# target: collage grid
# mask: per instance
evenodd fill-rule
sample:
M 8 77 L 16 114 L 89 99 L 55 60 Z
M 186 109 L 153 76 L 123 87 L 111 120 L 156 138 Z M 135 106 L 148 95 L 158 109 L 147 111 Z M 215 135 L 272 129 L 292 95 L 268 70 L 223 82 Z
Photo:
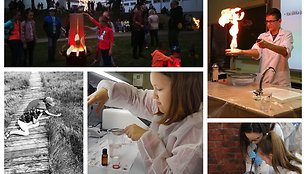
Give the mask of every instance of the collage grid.
M 210 50 L 209 37 L 207 28 L 203 27 L 203 67 L 187 67 L 173 68 L 139 67 L 118 67 L 112 68 L 90 67 L 81 68 L 79 67 L 44 67 L 8 67 L 5 65 L 5 42 L 4 35 L 1 35 L 2 38 L 0 44 L 4 46 L 0 49 L 3 59 L 0 64 L 1 69 L 0 74 L 0 79 L 2 82 L 0 88 L 3 92 L 0 107 L 3 108 L 3 112 L 7 112 L 5 109 L 5 105 L 7 100 L 6 91 L 6 80 L 8 74 L 16 73 L 19 74 L 25 72 L 41 72 L 50 76 L 50 72 L 55 72 L 55 75 L 59 82 L 64 79 L 69 80 L 75 85 L 76 79 L 82 77 L 79 81 L 82 81 L 82 115 L 83 119 L 77 121 L 82 122 L 83 126 L 82 134 L 83 138 L 82 144 L 83 146 L 83 154 L 82 158 L 83 162 L 82 167 L 83 173 L 89 173 L 88 161 L 90 160 L 88 156 L 89 152 L 88 148 L 89 144 L 88 129 L 88 114 L 91 108 L 87 107 L 88 89 L 88 72 L 125 72 L 129 73 L 138 72 L 161 72 L 165 71 L 176 72 L 203 72 L 203 165 L 203 173 L 209 173 L 213 174 L 222 173 L 236 173 L 246 166 L 236 164 L 241 161 L 241 156 L 236 154 L 237 148 L 230 149 L 233 146 L 239 146 L 237 138 L 238 136 L 231 135 L 231 133 L 238 133 L 239 127 L 239 123 L 264 123 L 268 122 L 273 123 L 290 123 L 295 122 L 303 123 L 304 118 L 269 118 L 265 119 L 259 118 L 208 118 L 209 108 L 209 103 L 208 94 L 209 90 L 207 82 L 211 80 L 210 68 L 211 64 L 207 61 Z M 6 161 L 5 156 L 6 150 L 5 137 L 1 136 L 2 140 L 0 143 L 2 159 L 0 158 L 1 173 L 5 173 L 5 165 Z M 211 147 L 219 143 L 211 143 L 214 138 L 221 143 L 223 142 L 218 140 L 218 132 L 221 132 L 223 138 L 232 138 L 236 141 L 225 141 L 227 145 L 221 145 L 229 148 L 220 149 Z M 209 23 L 210 0 L 207 1 L 203 1 L 203 19 L 209 19 L 207 20 L 203 20 L 203 26 L 210 26 Z M 4 125 L 7 124 L 5 119 L 1 119 L 1 127 L 0 135 L 5 135 Z M 217 154 L 215 158 L 223 158 L 227 160 L 220 160 L 218 165 L 213 165 L 217 161 L 213 161 L 212 154 Z M 66 107 L 71 107 L 62 101 L 59 102 Z M 228 134 L 224 134 L 227 129 L 222 129 L 229 126 L 229 130 Z M 5 19 L 3 15 L 1 15 L 0 20 L 4 23 Z M 38 92 L 29 98 L 33 98 L 33 96 L 40 95 Z M 4 4 L 0 3 L 0 8 L 4 8 Z M 75 76 L 66 75 L 73 72 Z M 302 78 L 306 77 L 302 70 Z M 69 125 L 72 131 L 74 125 Z M 303 138 L 301 143 L 305 145 Z M 306 36 L 302 35 L 303 41 Z M 19 102 L 15 105 L 21 105 Z M 303 128 L 304 129 L 304 124 L 301 124 Z M 69 96 L 73 94 L 65 94 Z M 49 91 L 49 94 L 54 94 Z M 3 34 L 5 31 L 1 30 Z M 76 101 L 80 99 L 77 97 Z M 303 109 L 301 113 L 303 116 Z M 47 124 L 43 122 L 40 124 Z M 17 79 L 22 77 L 16 77 Z M 249 1 L 251 3 L 255 2 Z M 53 111 L 57 112 L 58 110 Z

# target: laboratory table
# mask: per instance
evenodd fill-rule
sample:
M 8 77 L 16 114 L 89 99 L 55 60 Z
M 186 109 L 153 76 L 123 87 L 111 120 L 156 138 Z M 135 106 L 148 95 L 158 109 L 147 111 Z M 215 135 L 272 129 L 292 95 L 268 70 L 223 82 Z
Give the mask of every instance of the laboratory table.
M 286 96 L 286 93 L 288 92 L 288 95 L 292 93 L 297 95 L 291 98 L 289 97 L 285 100 L 279 100 L 278 98 L 274 98 L 272 92 L 272 96 L 270 104 L 270 108 L 267 112 L 262 109 L 262 104 L 259 100 L 255 100 L 256 96 L 254 95 L 253 91 L 259 88 L 257 84 L 253 84 L 246 86 L 233 86 L 226 83 L 218 82 L 208 82 L 208 117 L 211 118 L 301 118 L 302 112 L 302 99 L 301 90 L 290 88 L 286 88 L 265 84 L 263 88 L 265 92 L 265 88 L 282 89 L 287 92 L 284 92 L 280 95 Z

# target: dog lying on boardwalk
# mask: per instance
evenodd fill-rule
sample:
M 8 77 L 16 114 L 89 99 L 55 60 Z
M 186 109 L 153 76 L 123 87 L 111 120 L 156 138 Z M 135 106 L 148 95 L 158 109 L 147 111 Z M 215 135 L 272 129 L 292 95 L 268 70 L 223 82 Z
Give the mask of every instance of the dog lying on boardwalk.
M 42 99 L 37 99 L 30 102 L 27 107 L 24 111 L 23 115 L 21 115 L 17 122 L 17 123 L 19 127 L 17 130 L 7 131 L 5 134 L 5 139 L 7 139 L 12 135 L 18 135 L 25 136 L 29 135 L 29 129 L 34 128 L 39 126 L 39 120 L 43 114 L 44 115 L 45 115 L 57 117 L 61 116 L 61 113 L 57 114 L 54 114 L 49 112 L 50 108 L 54 106 L 55 104 L 52 97 L 47 97 Z

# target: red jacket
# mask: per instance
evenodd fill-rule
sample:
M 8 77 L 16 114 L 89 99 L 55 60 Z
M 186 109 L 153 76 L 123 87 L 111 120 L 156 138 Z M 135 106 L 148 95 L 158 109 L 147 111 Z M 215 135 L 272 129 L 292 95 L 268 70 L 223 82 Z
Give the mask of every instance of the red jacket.
M 98 41 L 99 39 L 98 48 L 101 50 L 105 50 L 110 49 L 114 41 L 114 38 L 112 29 L 106 26 L 99 25 L 101 24 L 93 18 L 91 20 L 95 25 L 99 27 L 99 32 Z
M 14 24 L 13 30 L 11 32 L 8 38 L 8 40 L 21 40 L 21 33 L 20 22 L 18 21 L 16 21 L 12 24 Z

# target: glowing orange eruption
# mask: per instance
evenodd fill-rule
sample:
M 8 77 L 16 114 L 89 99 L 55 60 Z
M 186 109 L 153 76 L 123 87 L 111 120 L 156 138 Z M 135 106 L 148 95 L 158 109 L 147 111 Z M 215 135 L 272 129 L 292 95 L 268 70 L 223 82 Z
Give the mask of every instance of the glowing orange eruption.
M 67 49 L 66 54 L 69 56 L 72 52 L 76 54 L 74 55 L 78 58 L 80 53 L 85 52 L 85 55 L 87 51 L 86 49 L 84 33 L 84 23 L 83 14 L 81 13 L 72 13 L 74 14 L 70 14 L 70 22 L 69 39 L 69 43 L 70 47 Z
M 200 27 L 200 19 L 198 19 L 194 17 L 192 18 L 195 25 L 195 28 L 193 29 L 199 29 Z
M 238 21 L 243 19 L 245 13 L 242 10 L 241 12 L 241 8 L 237 8 L 239 7 L 232 9 L 228 8 L 221 11 L 221 16 L 219 19 L 219 24 L 224 27 L 226 23 L 231 23 L 233 24 L 229 31 L 231 36 L 232 36 L 232 40 L 230 46 L 231 50 L 233 50 L 238 47 L 237 42 L 237 35 L 239 31 L 238 22 Z

